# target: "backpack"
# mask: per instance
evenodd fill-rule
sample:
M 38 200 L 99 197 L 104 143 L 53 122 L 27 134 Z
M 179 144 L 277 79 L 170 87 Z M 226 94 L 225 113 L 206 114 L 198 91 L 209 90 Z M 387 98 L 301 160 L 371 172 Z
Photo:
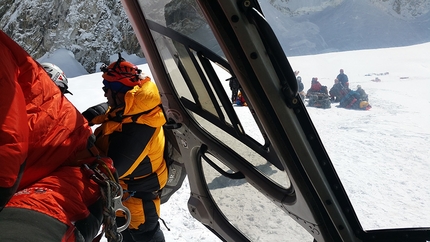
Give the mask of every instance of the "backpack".
M 328 95 L 328 90 L 327 86 L 321 86 L 320 92 Z
M 168 170 L 168 180 L 165 186 L 161 191 L 160 196 L 161 204 L 167 202 L 174 193 L 181 187 L 184 180 L 187 174 L 186 173 L 185 166 L 182 161 L 182 158 L 179 147 L 174 134 L 172 130 L 181 127 L 177 124 L 170 121 L 163 126 L 165 137 L 165 141 L 164 158 L 166 162 Z
M 308 93 L 308 106 L 313 107 L 327 109 L 327 108 L 331 108 L 331 104 L 330 97 L 329 95 L 325 93 L 315 92 L 312 92 Z

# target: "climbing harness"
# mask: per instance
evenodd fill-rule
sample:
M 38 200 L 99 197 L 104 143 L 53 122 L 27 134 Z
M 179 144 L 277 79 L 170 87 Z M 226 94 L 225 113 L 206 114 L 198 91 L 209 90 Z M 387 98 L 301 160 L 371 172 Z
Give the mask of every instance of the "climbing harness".
M 103 211 L 103 228 L 102 233 L 97 236 L 93 241 L 94 242 L 99 241 L 104 232 L 107 242 L 121 242 L 123 239 L 121 232 L 128 228 L 131 221 L 131 214 L 128 208 L 127 208 L 122 204 L 123 190 L 122 188 L 106 163 L 112 164 L 110 158 L 105 158 L 97 157 L 95 161 L 89 165 L 84 163 L 83 168 L 84 172 L 89 175 L 90 178 L 100 185 L 102 199 L 104 204 Z M 118 228 L 116 224 L 116 211 L 122 211 L 127 219 L 126 223 Z

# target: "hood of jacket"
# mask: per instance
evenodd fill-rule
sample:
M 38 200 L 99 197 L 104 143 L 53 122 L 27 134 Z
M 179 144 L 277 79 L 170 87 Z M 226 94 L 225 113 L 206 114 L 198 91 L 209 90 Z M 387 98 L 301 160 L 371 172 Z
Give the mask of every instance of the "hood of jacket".
M 103 123 L 103 133 L 107 135 L 115 131 L 121 131 L 122 127 L 122 124 L 136 122 L 134 123 L 145 124 L 152 127 L 160 127 L 165 124 L 166 120 L 161 107 L 161 97 L 155 83 L 151 81 L 147 81 L 139 86 L 136 86 L 125 94 L 125 105 L 121 107 L 109 110 L 106 114 L 96 117 L 92 122 L 96 124 Z

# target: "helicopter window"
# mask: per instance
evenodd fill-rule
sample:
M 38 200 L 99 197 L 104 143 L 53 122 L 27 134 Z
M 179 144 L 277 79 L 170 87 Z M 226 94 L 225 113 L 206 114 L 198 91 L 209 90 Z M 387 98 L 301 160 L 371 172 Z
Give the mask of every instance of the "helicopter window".
M 190 114 L 203 130 L 229 147 L 236 147 L 233 151 L 239 153 L 245 160 L 253 165 L 267 175 L 279 185 L 287 189 L 290 188 L 290 182 L 283 169 L 279 169 L 280 166 L 276 156 L 267 156 L 267 142 L 263 137 L 262 133 L 258 132 L 259 128 L 248 107 L 233 108 L 233 104 L 229 100 L 230 92 L 229 83 L 225 80 L 231 77 L 228 71 L 194 51 L 188 49 L 183 45 L 157 33 L 153 33 L 161 49 L 169 51 L 159 51 L 162 55 L 167 70 L 171 78 L 173 86 L 183 101 L 184 106 L 189 109 Z M 268 170 L 261 164 L 266 164 L 273 167 Z M 279 166 L 274 166 L 272 162 L 276 162 Z M 262 156 L 258 154 L 265 154 L 266 158 Z

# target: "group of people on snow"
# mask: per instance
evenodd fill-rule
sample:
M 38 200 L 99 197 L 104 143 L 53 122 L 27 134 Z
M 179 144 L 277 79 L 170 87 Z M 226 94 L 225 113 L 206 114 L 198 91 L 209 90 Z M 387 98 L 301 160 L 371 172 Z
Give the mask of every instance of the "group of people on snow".
M 334 81 L 334 85 L 328 90 L 327 86 L 322 85 L 319 81 L 317 77 L 313 77 L 311 81 L 311 86 L 305 94 L 304 91 L 304 86 L 302 80 L 299 75 L 298 77 L 299 71 L 295 71 L 296 79 L 298 84 L 298 88 L 299 96 L 303 99 L 308 98 L 308 106 L 314 107 L 325 108 L 330 108 L 332 103 L 339 103 L 338 107 L 350 109 L 367 110 L 371 108 L 369 103 L 368 96 L 364 90 L 361 85 L 357 85 L 357 90 L 351 90 L 349 87 L 350 85 L 348 77 L 345 73 L 343 69 L 340 69 L 339 73 Z
M 0 96 L 0 123 L 2 127 L 0 134 L 0 159 L 3 164 L 0 175 L 0 241 L 99 241 L 104 232 L 109 241 L 165 241 L 164 236 L 159 224 L 160 212 L 160 192 L 167 182 L 168 176 L 167 166 L 163 156 L 165 142 L 163 126 L 166 121 L 161 106 L 161 98 L 155 83 L 136 66 L 119 56 L 118 61 L 101 67 L 103 88 L 107 102 L 89 108 L 81 114 L 64 95 L 70 93 L 66 76 L 58 66 L 48 63 L 38 63 L 23 49 L 0 30 L 0 50 L 2 54 L 0 76 L 2 87 L 4 94 Z M 113 203 L 112 199 L 120 193 L 124 192 L 123 209 L 115 213 L 108 205 Z M 91 126 L 95 124 L 101 125 L 93 132 Z M 123 231 L 119 234 L 116 227 L 123 227 Z M 103 232 L 99 234 L 101 227 Z
M 371 108 L 369 103 L 368 96 L 359 84 L 356 90 L 351 90 L 349 87 L 349 80 L 343 69 L 339 69 L 339 73 L 334 80 L 334 84 L 329 91 L 327 86 L 323 85 L 318 81 L 318 77 L 313 77 L 311 81 L 311 86 L 305 93 L 303 82 L 298 70 L 294 71 L 296 77 L 298 88 L 298 93 L 303 102 L 307 97 L 308 106 L 322 108 L 330 108 L 332 103 L 339 103 L 338 107 L 350 109 L 367 110 Z M 247 106 L 243 93 L 243 91 L 236 77 L 234 77 L 227 79 L 231 92 L 231 102 L 237 106 Z

